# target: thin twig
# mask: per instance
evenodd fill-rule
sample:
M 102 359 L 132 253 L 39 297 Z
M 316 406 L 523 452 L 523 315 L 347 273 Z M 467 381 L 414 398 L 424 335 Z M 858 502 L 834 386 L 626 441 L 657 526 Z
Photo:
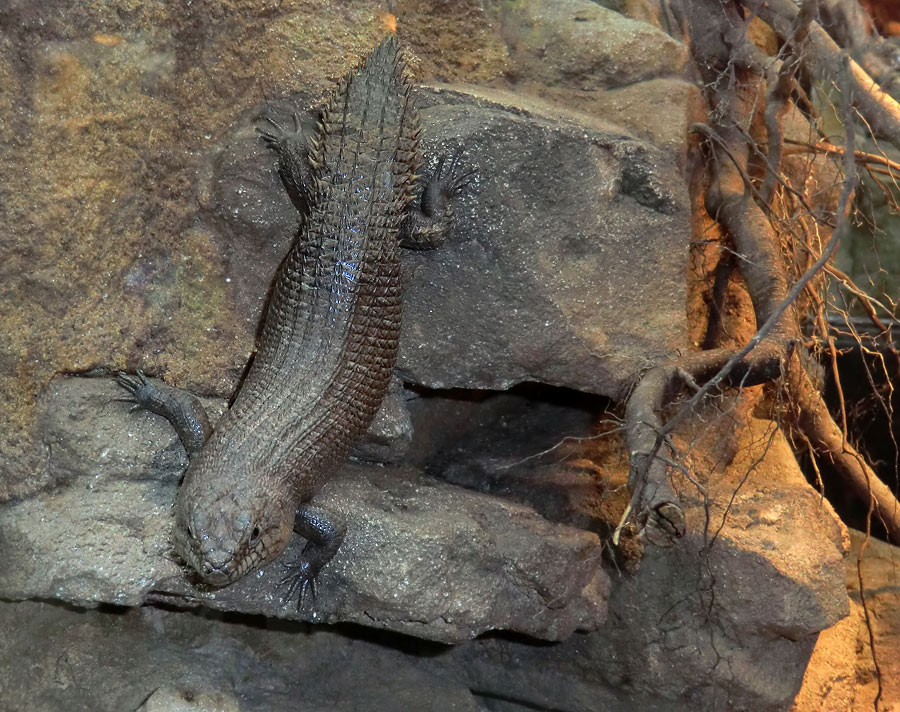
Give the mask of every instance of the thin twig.
M 844 147 L 832 144 L 828 142 L 821 142 L 817 144 L 811 144 L 786 138 L 784 142 L 807 151 L 819 153 L 844 155 L 845 151 Z M 897 177 L 900 177 L 900 163 L 891 160 L 884 156 L 863 151 L 855 150 L 854 157 L 858 162 L 876 164 L 885 166 L 891 169 L 891 176 L 895 170 Z

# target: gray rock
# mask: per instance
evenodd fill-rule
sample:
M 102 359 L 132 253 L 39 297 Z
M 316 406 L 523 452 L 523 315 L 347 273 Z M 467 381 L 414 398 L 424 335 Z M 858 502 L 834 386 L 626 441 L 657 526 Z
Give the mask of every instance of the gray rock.
M 405 381 L 430 388 L 504 389 L 526 380 L 619 396 L 641 372 L 685 348 L 684 273 L 690 227 L 686 187 L 667 153 L 590 117 L 503 92 L 433 86 L 417 92 L 426 154 L 432 158 L 462 148 L 462 163 L 479 171 L 474 186 L 457 204 L 458 225 L 447 244 L 436 250 L 406 255 L 404 321 L 397 371 Z M 216 163 L 214 198 L 208 206 L 222 253 L 234 255 L 235 268 L 228 271 L 247 322 L 258 319 L 269 280 L 297 225 L 297 211 L 276 182 L 272 159 L 252 136 L 249 124 L 241 123 Z M 282 102 L 272 110 L 276 120 L 289 122 L 290 107 Z
M 676 171 L 652 147 L 580 117 L 568 117 L 539 102 L 524 102 L 505 94 L 506 104 L 497 103 L 497 94 L 489 93 L 487 98 L 446 89 L 436 95 L 440 102 L 421 111 L 425 134 L 436 147 L 462 145 L 481 171 L 477 187 L 462 202 L 459 232 L 440 250 L 410 256 L 404 332 L 398 367 L 402 376 L 432 388 L 454 387 L 503 389 L 523 381 L 536 381 L 616 396 L 648 365 L 666 359 L 684 344 L 684 268 L 688 214 L 684 186 Z
M 156 689 L 138 709 L 137 712 L 240 712 L 240 704 L 234 695 L 217 691 L 195 690 L 167 685 Z
M 406 404 L 408 393 L 399 379 L 394 378 L 384 400 L 367 432 L 360 442 L 354 447 L 350 458 L 366 462 L 389 463 L 401 462 L 410 449 L 413 433 L 409 409 Z
M 0 705 L 5 712 L 233 712 L 358 712 L 366 709 L 381 712 L 477 712 L 482 709 L 467 687 L 445 672 L 437 655 L 432 665 L 419 666 L 414 655 L 380 642 L 349 636 L 324 628 L 309 631 L 299 624 L 268 627 L 152 608 L 100 612 L 35 602 L 13 603 L 2 601 L 0 611 Z M 436 645 L 426 650 L 434 655 L 441 651 Z
M 128 406 L 111 400 L 121 393 L 111 380 L 74 378 L 56 380 L 42 399 L 42 417 L 50 453 L 49 466 L 68 473 L 67 485 L 16 503 L 1 504 L 0 540 L 7 562 L 0 574 L 0 596 L 13 599 L 54 598 L 81 604 L 137 605 L 150 600 L 286 618 L 328 622 L 351 621 L 447 642 L 464 640 L 491 629 L 507 629 L 550 640 L 564 639 L 577 629 L 595 629 L 604 620 L 608 580 L 600 565 L 600 540 L 593 534 L 542 519 L 532 509 L 448 485 L 409 468 L 346 466 L 316 501 L 344 513 L 350 531 L 336 558 L 321 574 L 319 599 L 298 611 L 294 601 L 282 602 L 279 581 L 284 574 L 279 561 L 221 591 L 194 590 L 169 556 L 168 534 L 172 524 L 171 510 L 183 455 L 171 429 L 162 418 L 145 412 L 128 416 Z M 303 541 L 296 537 L 282 562 L 299 558 Z
M 561 643 L 548 647 L 493 636 L 444 653 L 441 676 L 514 709 L 517 704 L 587 712 L 598 708 L 627 711 L 637 705 L 650 710 L 783 710 L 797 692 L 817 634 L 847 614 L 843 567 L 844 534 L 830 509 L 803 480 L 784 438 L 767 423 L 754 420 L 737 444 L 737 459 L 708 482 L 708 502 L 682 481 L 689 534 L 670 550 L 649 549 L 635 572 L 616 574 L 607 598 L 608 578 L 600 567 L 600 545 L 596 535 L 538 517 L 532 508 L 450 486 L 406 468 L 347 467 L 322 493 L 321 502 L 344 512 L 351 531 L 337 558 L 323 571 L 318 601 L 299 612 L 279 599 L 278 564 L 220 591 L 194 590 L 165 554 L 177 473 L 153 476 L 153 453 L 177 450 L 172 433 L 159 418 L 142 412 L 127 423 L 124 404 L 108 404 L 116 389 L 108 379 L 62 379 L 42 398 L 43 420 L 55 443 L 72 442 L 71 448 L 51 447 L 51 465 L 71 474 L 67 485 L 0 510 L 0 541 L 7 563 L 0 575 L 0 598 L 42 597 L 95 605 L 102 601 L 128 605 L 149 603 L 325 622 L 349 621 L 444 642 L 460 642 L 489 629 L 507 629 Z M 504 484 L 498 471 L 487 471 L 487 485 L 509 498 L 528 501 L 539 474 L 546 478 L 541 495 L 558 498 L 544 507 L 550 516 L 591 524 L 591 484 L 584 471 L 567 481 L 567 465 L 523 463 L 513 468 Z M 231 682 L 204 677 L 158 683 L 160 701 L 182 693 L 232 694 Z M 528 439 L 527 422 L 564 419 L 547 406 L 520 420 L 503 419 L 506 427 Z M 715 448 L 698 443 L 692 455 L 709 469 Z M 561 499 L 568 482 L 587 495 L 578 502 Z M 490 407 L 500 413 L 515 398 L 506 396 Z M 415 664 L 420 673 L 434 674 L 427 659 Z M 300 542 L 295 540 L 285 560 L 299 555 Z M 511 460 L 502 456 L 492 461 L 506 467 Z M 481 433 L 486 444 L 498 431 Z
M 807 485 L 783 436 L 769 422 L 755 421 L 742 434 L 736 459 L 708 483 L 709 502 L 700 501 L 690 483 L 683 482 L 689 533 L 672 550 L 648 549 L 636 573 L 614 576 L 607 621 L 596 633 L 578 634 L 554 647 L 515 647 L 516 666 L 510 667 L 511 647 L 506 640 L 489 640 L 452 651 L 460 675 L 472 687 L 500 698 L 526 701 L 530 704 L 580 712 L 642 710 L 673 712 L 700 710 L 774 712 L 787 709 L 799 689 L 818 633 L 842 620 L 849 612 L 844 580 L 845 532 L 828 504 Z M 696 447 L 693 455 L 701 459 L 704 448 Z
M 687 58 L 686 46 L 646 22 L 631 19 L 589 0 L 526 0 L 516 3 L 504 3 L 502 18 L 503 34 L 509 45 L 511 58 L 517 63 L 519 72 L 548 86 L 564 84 L 583 89 L 622 86 L 649 79 L 676 74 L 683 71 Z

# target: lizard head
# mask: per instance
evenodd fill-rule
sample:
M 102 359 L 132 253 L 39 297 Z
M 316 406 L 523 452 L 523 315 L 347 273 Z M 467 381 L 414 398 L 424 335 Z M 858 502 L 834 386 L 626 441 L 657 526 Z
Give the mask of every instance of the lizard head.
M 175 505 L 174 545 L 177 553 L 199 575 L 203 582 L 215 586 L 224 586 L 273 560 L 282 553 L 290 541 L 295 513 L 288 501 L 272 497 L 271 493 L 250 491 L 242 486 L 221 491 L 206 487 L 202 488 L 194 486 L 186 479 L 179 491 Z

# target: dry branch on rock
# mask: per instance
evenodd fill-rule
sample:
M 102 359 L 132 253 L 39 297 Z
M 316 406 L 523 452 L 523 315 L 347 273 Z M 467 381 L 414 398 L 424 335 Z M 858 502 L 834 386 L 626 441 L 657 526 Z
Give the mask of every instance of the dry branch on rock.
M 707 343 L 708 350 L 692 353 L 647 371 L 631 395 L 626 410 L 628 448 L 631 458 L 630 484 L 633 494 L 630 510 L 650 542 L 666 545 L 684 533 L 684 515 L 670 481 L 673 469 L 683 469 L 669 436 L 679 423 L 698 414 L 704 398 L 726 389 L 778 382 L 788 405 L 779 416 L 798 441 L 806 443 L 816 457 L 828 459 L 862 501 L 868 502 L 892 539 L 900 542 L 900 505 L 831 416 L 807 368 L 810 358 L 801 326 L 820 299 L 824 271 L 849 225 L 852 199 L 857 184 L 856 115 L 874 132 L 900 147 L 900 105 L 871 79 L 816 21 L 817 1 L 806 0 L 798 5 L 788 0 L 726 2 L 698 0 L 686 4 L 694 59 L 703 84 L 708 110 L 707 122 L 693 126 L 705 164 L 704 210 L 726 236 L 753 307 L 757 332 L 740 350 Z M 844 147 L 836 152 L 842 160 L 843 182 L 837 207 L 829 215 L 812 212 L 801 189 L 781 175 L 784 132 L 781 126 L 786 104 L 811 80 L 833 87 L 846 136 Z M 751 18 L 757 16 L 769 24 L 784 44 L 778 58 L 762 58 L 747 36 Z M 805 228 L 811 219 L 832 236 L 824 246 L 813 244 L 812 235 L 787 231 L 782 225 L 791 220 Z M 794 283 L 785 252 L 805 251 L 813 262 Z M 778 215 L 774 199 L 779 192 L 798 207 L 792 214 Z M 687 389 L 694 394 L 664 421 L 665 406 Z M 817 317 L 821 329 L 825 322 L 820 309 Z

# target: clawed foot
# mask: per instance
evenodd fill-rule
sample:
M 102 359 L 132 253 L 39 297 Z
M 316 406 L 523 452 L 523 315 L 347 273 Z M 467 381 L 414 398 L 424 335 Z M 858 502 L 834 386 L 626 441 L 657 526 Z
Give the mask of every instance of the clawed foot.
M 120 372 L 116 374 L 116 379 L 118 384 L 127 391 L 129 395 L 114 400 L 118 402 L 132 403 L 131 413 L 144 409 L 148 409 L 151 402 L 156 391 L 156 388 L 139 369 L 136 377 L 126 373 Z
M 304 547 L 302 559 L 294 564 L 283 564 L 287 572 L 277 585 L 279 587 L 287 585 L 287 590 L 281 601 L 285 603 L 293 599 L 298 592 L 297 603 L 297 610 L 301 611 L 308 590 L 312 600 L 316 600 L 317 592 L 317 580 L 321 567 L 315 567 L 313 563 L 304 556 L 310 547 L 309 543 Z
M 263 139 L 269 147 L 277 150 L 284 144 L 290 141 L 303 141 L 303 136 L 300 119 L 297 113 L 293 111 L 292 120 L 294 125 L 292 130 L 287 129 L 268 115 L 262 118 L 273 128 L 269 129 L 256 127 L 256 131 Z
M 313 185 L 310 163 L 308 159 L 308 146 L 303 131 L 299 114 L 292 113 L 293 129 L 288 129 L 270 116 L 262 117 L 270 125 L 266 128 L 256 127 L 257 132 L 270 150 L 274 151 L 278 161 L 278 171 L 289 196 L 300 214 L 307 214 L 310 202 L 309 187 Z
M 447 197 L 453 197 L 461 194 L 473 181 L 477 173 L 477 169 L 473 168 L 464 171 L 459 162 L 464 150 L 460 146 L 454 153 L 445 174 L 445 164 L 447 157 L 446 153 L 440 155 L 430 182 L 439 187 L 440 191 Z

